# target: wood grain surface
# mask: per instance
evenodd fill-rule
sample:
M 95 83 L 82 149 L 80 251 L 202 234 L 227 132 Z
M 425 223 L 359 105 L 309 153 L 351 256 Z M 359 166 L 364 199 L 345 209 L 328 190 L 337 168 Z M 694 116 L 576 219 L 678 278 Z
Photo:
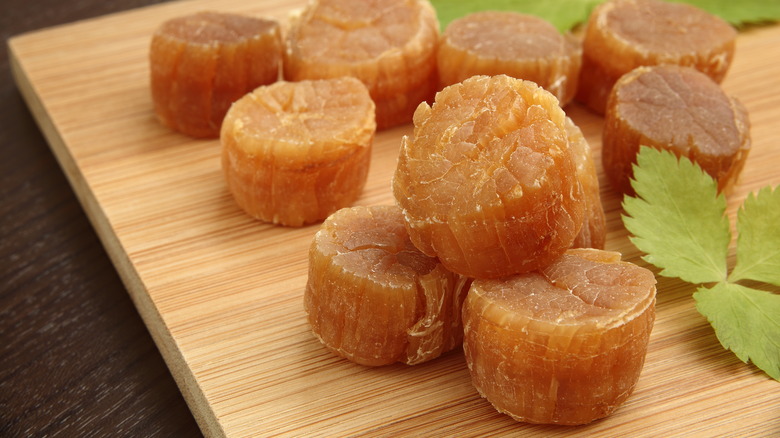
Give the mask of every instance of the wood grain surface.
M 553 436 L 581 433 L 596 435 L 770 435 L 780 433 L 780 386 L 759 370 L 722 349 L 705 319 L 695 311 L 690 286 L 660 277 L 656 321 L 645 366 L 636 391 L 618 412 L 606 419 L 576 429 L 522 424 L 498 413 L 473 390 L 460 350 L 424 365 L 365 368 L 333 356 L 310 334 L 301 303 L 306 278 L 307 250 L 317 226 L 291 229 L 259 223 L 248 218 L 233 203 L 220 173 L 218 141 L 192 140 L 167 130 L 155 121 L 149 94 L 147 54 L 150 34 L 165 19 L 202 9 L 232 10 L 285 19 L 290 10 L 304 2 L 241 0 L 203 1 L 156 6 L 23 35 L 10 41 L 11 56 L 17 82 L 180 387 L 203 432 L 210 436 L 450 435 L 467 436 L 514 434 Z M 722 87 L 743 102 L 751 114 L 753 146 L 739 185 L 729 199 L 729 217 L 749 192 L 780 182 L 780 140 L 776 120 L 780 112 L 780 26 L 750 29 L 740 34 L 735 62 Z M 367 187 L 358 204 L 391 204 L 390 182 L 401 136 L 411 131 L 407 125 L 377 135 Z M 608 217 L 608 249 L 622 252 L 626 259 L 642 264 L 620 221 L 620 199 L 604 183 L 601 190 Z M 599 163 L 601 119 L 574 104 L 565 110 L 584 131 Z
M 119 276 L 43 136 L 11 76 L 7 42 L 8 37 L 51 26 L 143 6 L 155 0 L 81 0 L 77 2 L 4 0 L 0 9 L 0 207 L 0 438 L 70 437 L 199 437 L 199 428 Z

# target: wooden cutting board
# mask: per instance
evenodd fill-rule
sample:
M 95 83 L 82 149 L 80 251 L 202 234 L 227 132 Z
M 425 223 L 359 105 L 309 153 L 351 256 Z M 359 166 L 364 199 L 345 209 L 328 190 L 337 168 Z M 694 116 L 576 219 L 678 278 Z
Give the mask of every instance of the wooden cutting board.
M 695 311 L 691 286 L 660 277 L 656 321 L 643 374 L 634 394 L 613 416 L 578 429 L 520 424 L 497 412 L 473 390 L 461 350 L 424 365 L 366 368 L 332 356 L 310 333 L 301 304 L 307 269 L 307 250 L 317 225 L 293 230 L 252 221 L 234 205 L 221 176 L 218 141 L 196 141 L 166 130 L 154 118 L 150 99 L 147 55 L 151 32 L 165 19 L 204 9 L 239 11 L 283 19 L 304 1 L 206 0 L 161 5 L 21 35 L 10 40 L 10 55 L 16 81 L 115 264 L 203 431 L 210 436 L 266 436 L 425 435 L 450 436 L 503 435 L 554 436 L 575 433 L 599 435 L 780 435 L 780 386 L 759 370 L 722 349 L 706 320 Z M 780 184 L 780 25 L 746 30 L 739 37 L 736 59 L 723 87 L 744 102 L 751 115 L 753 146 L 740 184 L 729 200 L 729 216 L 734 221 L 736 209 L 748 193 L 766 185 Z M 392 204 L 390 183 L 401 136 L 412 130 L 406 126 L 378 133 L 367 188 L 357 204 Z M 620 222 L 620 198 L 603 183 L 602 194 L 608 217 L 608 249 L 621 251 L 628 260 L 643 264 Z M 583 129 L 600 164 L 601 119 L 573 104 L 566 110 Z

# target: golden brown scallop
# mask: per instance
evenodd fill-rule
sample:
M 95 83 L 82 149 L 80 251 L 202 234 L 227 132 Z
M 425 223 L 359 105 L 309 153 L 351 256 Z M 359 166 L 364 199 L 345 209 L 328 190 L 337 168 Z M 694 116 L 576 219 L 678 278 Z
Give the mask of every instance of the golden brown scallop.
M 592 156 L 591 149 L 581 130 L 571 119 L 566 117 L 566 131 L 568 135 L 569 146 L 575 165 L 575 171 L 583 190 L 583 198 L 585 206 L 585 212 L 583 216 L 583 225 L 571 246 L 575 248 L 590 248 L 603 249 L 606 242 L 606 219 L 600 194 L 600 185 L 596 166 Z
M 300 16 L 293 20 L 287 37 L 284 61 L 284 78 L 292 81 L 350 76 L 356 77 L 365 83 L 375 104 L 378 130 L 411 122 L 412 114 L 419 103 L 432 98 L 437 85 L 436 62 L 435 55 L 440 27 L 434 10 L 428 0 L 314 0 Z
M 172 19 L 163 23 L 153 35 L 150 50 L 151 89 L 155 112 L 159 120 L 170 128 L 193 137 L 218 137 L 223 119 L 228 109 L 233 102 L 258 86 L 272 83 L 278 79 L 282 56 L 282 43 L 279 25 L 277 21 L 234 14 L 206 11 Z
M 304 304 L 312 330 L 324 345 L 336 354 L 363 365 L 376 366 L 399 362 L 413 365 L 433 359 L 462 344 L 461 307 L 471 280 L 448 271 L 434 258 L 426 256 L 414 247 L 405 229 L 400 210 L 395 206 L 358 206 L 337 211 L 324 222 L 313 240 L 309 254 L 309 274 L 304 296 Z
M 694 67 L 719 82 L 723 79 L 730 65 L 735 50 L 736 30 L 729 24 L 720 18 L 691 5 L 659 0 L 612 0 L 595 7 L 588 21 L 583 42 L 583 60 L 576 99 L 584 103 L 597 113 L 603 114 L 611 88 L 620 77 L 639 66 L 666 64 L 676 64 Z
M 576 249 L 568 251 L 552 264 L 538 271 L 499 279 L 474 281 L 463 305 L 464 351 L 473 383 L 477 389 L 497 410 L 523 422 L 570 425 L 584 424 L 609 415 L 623 403 L 633 391 L 643 366 L 655 315 L 655 277 L 649 270 L 621 261 L 619 253 L 590 249 Z
M 570 247 L 582 227 L 585 208 L 584 195 L 576 173 L 576 164 L 570 152 L 565 114 L 553 95 L 532 82 L 499 75 L 493 77 L 475 76 L 438 92 L 434 105 L 421 104 L 414 115 L 414 135 L 403 139 L 393 183 L 394 198 L 403 211 L 411 239 L 424 254 L 438 257 L 449 270 L 474 278 L 494 278 L 537 269 L 548 264 Z
M 624 193 L 633 193 L 630 184 L 634 164 L 641 145 L 667 150 L 695 161 L 718 182 L 720 192 L 728 192 L 738 178 L 748 155 L 751 143 L 748 113 L 739 101 L 726 95 L 717 83 L 704 74 L 692 68 L 673 65 L 638 67 L 617 82 L 609 98 L 603 133 L 602 157 L 604 170 L 615 188 Z
M 222 165 L 229 190 L 239 206 L 251 216 L 264 221 L 289 226 L 299 226 L 322 220 L 338 209 L 351 205 L 360 195 L 365 184 L 370 163 L 372 145 L 375 132 L 374 105 L 364 85 L 356 79 L 345 77 L 336 79 L 294 82 L 278 82 L 271 85 L 259 87 L 236 102 L 225 117 L 221 133 L 222 153 Z
M 572 100 L 577 87 L 582 51 L 581 44 L 569 35 L 564 36 L 550 23 L 536 16 L 505 11 L 484 11 L 470 14 L 451 22 L 444 31 L 441 37 L 437 57 L 437 62 L 441 87 L 454 84 L 475 75 L 493 75 L 502 74 L 535 82 L 557 97 L 562 107 Z

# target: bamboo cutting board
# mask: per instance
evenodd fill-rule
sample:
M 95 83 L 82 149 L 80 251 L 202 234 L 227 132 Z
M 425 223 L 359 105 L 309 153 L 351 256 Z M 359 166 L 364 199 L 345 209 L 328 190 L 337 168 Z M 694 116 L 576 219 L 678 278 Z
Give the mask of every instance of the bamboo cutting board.
M 203 431 L 210 436 L 295 436 L 398 435 L 452 436 L 503 435 L 556 436 L 575 433 L 593 435 L 780 435 L 780 385 L 721 347 L 707 321 L 695 311 L 691 286 L 659 277 L 657 319 L 643 373 L 634 394 L 613 416 L 576 429 L 522 424 L 496 412 L 471 386 L 461 350 L 420 366 L 363 367 L 332 356 L 310 333 L 301 304 L 307 269 L 307 250 L 317 225 L 293 230 L 252 221 L 234 205 L 221 176 L 218 141 L 196 141 L 164 129 L 153 117 L 149 91 L 147 54 L 151 33 L 165 19 L 204 9 L 246 12 L 283 19 L 304 1 L 205 0 L 156 6 L 35 32 L 11 39 L 10 55 L 17 83 L 116 266 Z M 730 197 L 729 215 L 733 223 L 737 207 L 749 192 L 780 183 L 780 26 L 751 29 L 740 34 L 735 62 L 723 87 L 747 105 L 752 121 L 753 148 L 737 190 Z M 401 136 L 412 131 L 406 126 L 378 133 L 367 187 L 358 204 L 391 204 L 390 182 Z M 608 217 L 608 249 L 621 251 L 628 260 L 643 264 L 620 222 L 620 199 L 603 183 L 602 194 Z M 601 119 L 573 104 L 566 110 L 583 129 L 599 164 Z

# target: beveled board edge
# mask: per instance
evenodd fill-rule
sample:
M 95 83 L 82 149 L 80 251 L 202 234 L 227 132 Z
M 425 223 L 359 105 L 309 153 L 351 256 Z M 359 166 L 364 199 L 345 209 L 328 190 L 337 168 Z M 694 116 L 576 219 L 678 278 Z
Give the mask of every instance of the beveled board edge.
M 157 307 L 151 298 L 104 212 L 74 159 L 61 134 L 54 124 L 46 108 L 25 71 L 24 63 L 17 55 L 16 45 L 24 41 L 26 34 L 10 38 L 8 42 L 9 54 L 12 75 L 22 96 L 57 160 L 112 262 L 145 324 L 150 328 L 149 332 L 158 348 L 197 423 L 205 435 L 213 437 L 225 437 L 226 433 L 196 380 L 191 368 L 187 363 L 176 341 L 167 327 Z M 77 22 L 70 25 L 77 25 L 82 22 Z

